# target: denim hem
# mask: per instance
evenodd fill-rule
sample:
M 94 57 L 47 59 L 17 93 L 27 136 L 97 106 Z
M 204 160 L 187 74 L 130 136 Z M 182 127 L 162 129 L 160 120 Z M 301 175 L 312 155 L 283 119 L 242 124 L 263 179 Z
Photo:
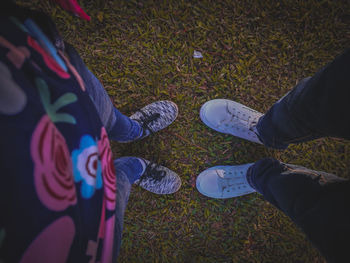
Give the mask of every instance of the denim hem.
M 250 186 L 251 187 L 255 190 L 257 191 L 257 188 L 255 186 L 251 177 L 252 177 L 251 170 L 254 165 L 253 165 L 249 167 L 247 171 L 246 177 L 247 181 Z

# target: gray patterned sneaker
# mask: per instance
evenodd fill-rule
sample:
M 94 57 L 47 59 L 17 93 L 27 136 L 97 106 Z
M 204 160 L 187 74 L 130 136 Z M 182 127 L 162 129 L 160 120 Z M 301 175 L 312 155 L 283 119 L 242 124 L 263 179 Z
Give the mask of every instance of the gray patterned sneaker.
M 143 133 L 138 140 L 147 137 L 147 136 L 165 128 L 171 124 L 178 116 L 178 108 L 176 104 L 170 101 L 157 101 L 146 106 L 139 110 L 134 114 L 130 118 L 140 123 L 143 129 Z
M 140 158 L 138 159 L 144 162 L 145 166 L 144 172 L 140 178 L 133 183 L 140 186 L 146 190 L 156 194 L 170 194 L 174 193 L 180 189 L 181 185 L 181 180 L 179 176 L 174 172 L 167 168 L 163 166 L 158 165 L 147 160 Z
M 237 102 L 225 99 L 215 99 L 207 102 L 203 104 L 200 110 L 200 117 L 205 124 L 209 127 L 219 132 L 229 134 L 257 143 L 262 144 L 260 140 L 257 135 L 256 125 L 257 125 L 259 119 L 263 114 Z

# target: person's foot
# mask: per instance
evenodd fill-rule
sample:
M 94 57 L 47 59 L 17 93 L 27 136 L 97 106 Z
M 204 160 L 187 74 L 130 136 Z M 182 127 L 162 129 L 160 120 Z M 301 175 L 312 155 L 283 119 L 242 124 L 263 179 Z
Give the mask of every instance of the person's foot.
M 142 163 L 143 167 L 143 171 L 140 178 L 133 183 L 140 186 L 146 190 L 156 194 L 170 194 L 174 193 L 180 189 L 181 185 L 181 179 L 176 173 L 169 169 L 165 167 L 151 162 L 142 158 L 138 158 L 141 163 Z
M 209 197 L 214 198 L 230 198 L 244 195 L 249 194 L 256 191 L 251 187 L 247 181 L 246 177 L 247 171 L 253 163 L 248 164 L 231 166 L 218 166 L 212 167 L 206 170 L 199 174 L 196 180 L 196 186 L 198 191 L 202 194 Z
M 209 127 L 219 132 L 229 134 L 254 142 L 262 144 L 257 135 L 257 132 L 255 128 L 257 124 L 259 119 L 263 114 L 241 104 L 230 100 L 224 99 L 215 99 L 207 102 L 203 104 L 200 110 L 200 117 L 205 124 Z
M 177 118 L 178 114 L 178 108 L 176 104 L 170 101 L 157 101 L 146 106 L 134 113 L 130 118 L 138 122 L 141 126 L 143 128 L 143 132 L 137 140 L 143 139 L 149 135 L 161 130 L 165 128 L 171 124 Z

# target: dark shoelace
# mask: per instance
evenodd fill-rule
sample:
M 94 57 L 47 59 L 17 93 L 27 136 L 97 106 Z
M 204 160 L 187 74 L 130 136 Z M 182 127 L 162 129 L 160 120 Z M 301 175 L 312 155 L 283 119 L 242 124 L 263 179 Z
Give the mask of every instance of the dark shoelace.
M 143 130 L 147 130 L 152 134 L 154 134 L 154 132 L 149 126 L 150 123 L 160 118 L 160 114 L 158 113 L 154 113 L 150 114 L 145 112 L 141 110 L 138 110 L 142 115 L 139 120 L 143 129 Z
M 147 166 L 144 173 L 141 177 L 139 182 L 149 178 L 156 182 L 160 181 L 165 177 L 166 173 L 165 171 L 159 169 L 160 167 L 160 165 L 150 162 Z
M 143 175 L 140 177 L 139 184 L 144 180 L 150 178 L 155 182 L 161 181 L 164 177 L 165 177 L 166 173 L 165 171 L 159 170 L 160 165 L 156 163 L 152 162 L 150 162 L 147 166 Z M 149 126 L 150 123 L 160 118 L 160 114 L 158 113 L 154 113 L 150 114 L 145 112 L 141 110 L 138 110 L 142 115 L 139 120 L 144 131 L 147 130 L 153 135 L 155 133 Z M 158 149 L 157 159 L 159 159 L 160 154 Z

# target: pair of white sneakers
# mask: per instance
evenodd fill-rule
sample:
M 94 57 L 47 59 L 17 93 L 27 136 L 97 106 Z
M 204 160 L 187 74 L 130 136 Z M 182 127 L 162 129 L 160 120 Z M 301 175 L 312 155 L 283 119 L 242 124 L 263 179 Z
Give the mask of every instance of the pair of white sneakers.
M 227 99 L 217 99 L 206 102 L 201 108 L 200 113 L 201 120 L 209 127 L 219 132 L 232 135 L 257 143 L 262 144 L 257 135 L 256 125 L 263 114 L 241 104 Z M 246 177 L 248 169 L 254 164 L 252 163 L 242 165 L 226 166 L 217 166 L 209 168 L 198 175 L 196 182 L 196 186 L 199 192 L 204 195 L 213 198 L 231 198 L 255 192 L 255 191 L 249 184 Z

